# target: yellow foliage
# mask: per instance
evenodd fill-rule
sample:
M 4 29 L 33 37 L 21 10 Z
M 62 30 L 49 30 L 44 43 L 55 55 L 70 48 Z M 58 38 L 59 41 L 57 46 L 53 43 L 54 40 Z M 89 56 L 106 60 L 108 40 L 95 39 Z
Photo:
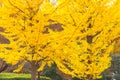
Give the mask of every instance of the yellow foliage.
M 18 66 L 19 67 L 12 72 L 16 72 L 16 73 L 21 71 L 23 67 L 24 64 L 22 64 Z
M 119 54 L 120 52 L 120 39 L 119 41 L 120 38 L 116 39 L 116 41 L 114 45 L 114 48 L 112 52 L 114 54 Z
M 2 28 L 5 30 L 0 32 L 0 34 L 9 39 L 10 43 L 8 44 L 0 44 L 0 57 L 4 59 L 7 63 L 16 64 L 21 60 L 24 61 L 30 62 L 32 66 L 36 66 L 39 65 L 39 62 L 42 62 L 41 67 L 37 70 L 39 71 L 43 69 L 46 64 L 50 65 L 52 62 L 56 62 L 57 65 L 59 69 L 68 74 L 70 74 L 74 77 L 75 76 L 81 78 L 89 78 L 91 75 L 93 79 L 98 78 L 100 78 L 100 74 L 106 69 L 110 66 L 110 62 L 111 58 L 109 56 L 110 53 L 114 44 L 115 39 L 120 36 L 120 4 L 120 0 L 64 0 L 57 0 L 53 1 L 49 0 L 0 0 L 0 28 Z

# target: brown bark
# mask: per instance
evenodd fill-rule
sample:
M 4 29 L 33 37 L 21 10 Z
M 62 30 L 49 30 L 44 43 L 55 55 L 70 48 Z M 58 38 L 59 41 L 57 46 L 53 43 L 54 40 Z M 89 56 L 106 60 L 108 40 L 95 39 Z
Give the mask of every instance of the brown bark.
M 40 80 L 40 72 L 38 72 L 38 79 L 36 80 Z
M 8 68 L 8 64 L 6 64 L 1 58 L 0 61 L 0 73 L 4 71 Z
M 94 80 L 92 75 L 89 74 L 89 76 L 88 74 L 86 80 Z
M 31 66 L 31 80 L 37 80 L 37 67 L 34 61 L 32 61 Z

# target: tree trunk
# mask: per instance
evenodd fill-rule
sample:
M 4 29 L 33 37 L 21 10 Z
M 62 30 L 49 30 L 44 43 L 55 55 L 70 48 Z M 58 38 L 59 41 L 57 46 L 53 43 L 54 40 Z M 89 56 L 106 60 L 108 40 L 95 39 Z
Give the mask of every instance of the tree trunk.
M 31 65 L 31 80 L 37 80 L 37 65 L 36 67 L 34 60 Z
M 94 80 L 92 75 L 88 75 L 87 80 Z
M 36 80 L 40 80 L 40 72 L 38 72 L 38 79 Z
M 32 72 L 31 75 L 31 80 L 37 80 L 36 75 L 37 77 L 36 73 Z

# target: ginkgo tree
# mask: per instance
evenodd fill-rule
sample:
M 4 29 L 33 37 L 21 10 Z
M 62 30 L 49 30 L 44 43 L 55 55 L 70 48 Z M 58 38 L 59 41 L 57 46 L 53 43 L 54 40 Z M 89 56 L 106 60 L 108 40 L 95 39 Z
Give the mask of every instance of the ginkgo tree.
M 72 36 L 71 40 L 70 38 L 68 43 L 67 41 L 67 46 L 69 46 L 69 47 L 66 51 L 64 47 L 65 54 L 71 52 L 70 53 L 69 55 L 67 54 L 66 55 L 63 59 L 64 60 L 59 60 L 63 63 L 62 64 L 58 64 L 60 69 L 65 72 L 68 73 L 69 73 L 77 77 L 83 78 L 83 80 L 87 79 L 91 80 L 97 78 L 99 78 L 101 73 L 110 66 L 110 61 L 111 59 L 109 55 L 112 49 L 114 42 L 120 35 L 119 30 L 120 32 L 119 21 L 119 10 L 120 8 L 118 7 L 120 4 L 119 5 L 119 0 L 114 1 L 116 2 L 110 1 L 91 1 L 85 2 L 87 1 L 82 1 L 75 3 L 70 3 L 75 5 L 77 6 L 71 6 L 71 9 L 67 8 L 68 11 L 66 12 L 69 12 L 73 10 L 74 14 L 72 12 L 70 15 L 71 19 L 73 22 L 73 26 L 75 26 L 73 34 L 70 36 Z M 75 44 L 72 45 L 73 42 L 74 44 L 75 38 L 78 45 L 75 46 Z M 68 69 L 66 71 L 65 68 L 67 64 Z M 70 49 L 71 49 L 71 51 L 67 50 Z M 76 9 L 74 8 L 77 7 Z M 61 18 L 64 19 L 66 18 Z M 61 20 L 64 21 L 66 20 Z M 74 54 L 77 53 L 79 54 Z M 65 59 L 66 58 L 68 59 Z M 57 61 L 56 62 L 57 64 Z
M 6 44 L 0 44 L 0 57 L 6 61 L 6 62 L 14 65 L 21 61 L 23 61 L 22 62 L 19 67 L 21 69 L 25 62 L 26 62 L 30 63 L 31 67 L 31 80 L 36 80 L 36 76 L 37 72 L 38 71 L 42 70 L 46 64 L 49 65 L 54 62 L 55 62 L 60 70 L 67 74 L 69 74 L 73 76 L 74 77 L 78 77 L 85 80 L 92 80 L 96 78 L 100 78 L 100 74 L 106 69 L 110 66 L 110 61 L 111 59 L 109 55 L 114 43 L 115 39 L 120 36 L 120 23 L 119 25 L 120 19 L 120 10 L 119 5 L 120 7 L 120 1 L 118 0 L 101 0 L 103 1 L 97 0 L 42 0 L 0 0 L 0 27 L 2 30 L 0 33 L 4 37 L 9 40 Z

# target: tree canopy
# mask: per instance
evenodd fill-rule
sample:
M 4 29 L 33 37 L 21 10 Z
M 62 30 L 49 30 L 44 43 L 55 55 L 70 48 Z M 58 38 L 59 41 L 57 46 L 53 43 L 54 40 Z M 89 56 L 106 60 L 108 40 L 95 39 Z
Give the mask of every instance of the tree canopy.
M 71 74 L 74 78 L 74 76 L 81 78 L 99 78 L 101 73 L 110 66 L 110 62 L 111 58 L 110 59 L 109 55 L 112 49 L 115 39 L 119 37 L 120 35 L 120 6 L 120 0 L 84 0 L 29 0 L 0 0 L 0 27 L 2 30 L 0 33 L 4 37 L 9 40 L 6 44 L 0 44 L 0 57 L 4 59 L 7 63 L 16 64 L 20 61 L 28 62 L 33 66 L 35 70 L 42 70 L 42 69 L 46 64 L 50 65 L 53 61 L 57 64 L 58 68 L 67 74 Z M 37 67 L 38 63 L 40 66 L 40 68 Z

